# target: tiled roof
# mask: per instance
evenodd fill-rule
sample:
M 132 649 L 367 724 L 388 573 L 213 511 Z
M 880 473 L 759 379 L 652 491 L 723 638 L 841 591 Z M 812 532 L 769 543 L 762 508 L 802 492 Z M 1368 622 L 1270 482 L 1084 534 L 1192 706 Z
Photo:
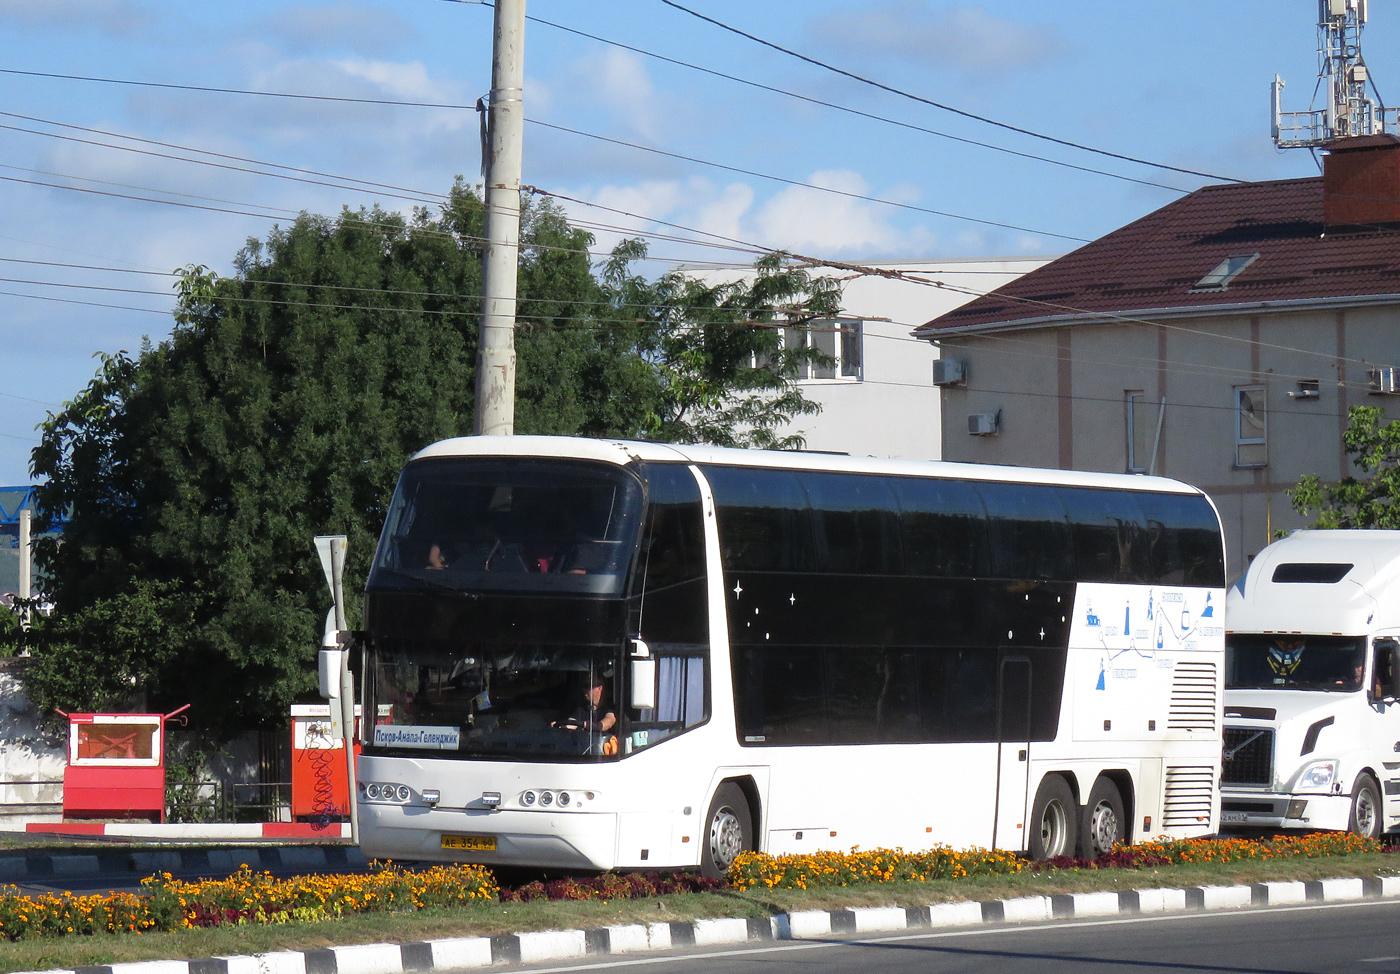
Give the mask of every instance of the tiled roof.
M 987 327 L 1037 319 L 1081 320 L 1095 313 L 1129 314 L 1174 309 L 1400 294 L 1400 226 L 1324 230 L 1322 177 L 1205 187 L 918 328 L 916 335 L 933 338 L 942 330 Z M 1224 290 L 1190 290 L 1229 256 L 1259 254 Z

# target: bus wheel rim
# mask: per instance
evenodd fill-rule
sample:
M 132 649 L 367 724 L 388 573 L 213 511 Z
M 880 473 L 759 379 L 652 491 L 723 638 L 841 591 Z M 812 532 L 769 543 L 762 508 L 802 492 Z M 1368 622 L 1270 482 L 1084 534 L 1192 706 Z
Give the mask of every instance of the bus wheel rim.
M 743 842 L 742 829 L 736 813 L 726 806 L 716 811 L 710 827 L 709 842 L 711 855 L 717 865 L 725 870 L 730 866 L 742 850 Z
M 1101 853 L 1110 851 L 1117 840 L 1118 832 L 1118 821 L 1114 810 L 1108 802 L 1102 802 L 1094 808 L 1091 820 L 1091 836 L 1095 851 Z
M 1064 808 L 1059 801 L 1050 801 L 1045 807 L 1039 824 L 1041 843 L 1046 858 L 1053 858 L 1066 853 L 1067 816 Z

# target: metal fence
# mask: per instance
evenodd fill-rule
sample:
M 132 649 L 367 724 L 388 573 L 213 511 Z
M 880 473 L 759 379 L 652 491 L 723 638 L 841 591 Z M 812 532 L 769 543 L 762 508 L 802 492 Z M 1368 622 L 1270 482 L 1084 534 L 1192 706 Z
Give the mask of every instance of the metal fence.
M 223 781 L 166 782 L 166 820 L 177 823 L 246 823 L 290 821 L 291 782 L 224 782 Z

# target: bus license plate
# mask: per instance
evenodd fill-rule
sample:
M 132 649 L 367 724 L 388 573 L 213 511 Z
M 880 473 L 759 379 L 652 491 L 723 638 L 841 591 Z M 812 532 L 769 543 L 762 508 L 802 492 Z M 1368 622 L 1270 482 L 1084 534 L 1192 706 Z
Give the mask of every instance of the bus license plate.
M 1246 812 L 1240 811 L 1226 811 L 1221 813 L 1221 819 L 1222 823 L 1243 823 L 1247 821 L 1248 816 Z
M 441 849 L 456 849 L 474 851 L 494 852 L 497 848 L 497 841 L 495 835 L 455 835 L 443 834 L 441 838 Z

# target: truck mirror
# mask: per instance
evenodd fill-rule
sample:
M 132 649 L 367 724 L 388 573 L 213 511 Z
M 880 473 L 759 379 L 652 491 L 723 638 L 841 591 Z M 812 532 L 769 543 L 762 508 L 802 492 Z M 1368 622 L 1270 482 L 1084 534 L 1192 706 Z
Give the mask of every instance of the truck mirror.
M 1379 700 L 1400 700 L 1400 643 L 1390 637 L 1375 640 L 1375 678 L 1372 685 L 1379 691 Z

